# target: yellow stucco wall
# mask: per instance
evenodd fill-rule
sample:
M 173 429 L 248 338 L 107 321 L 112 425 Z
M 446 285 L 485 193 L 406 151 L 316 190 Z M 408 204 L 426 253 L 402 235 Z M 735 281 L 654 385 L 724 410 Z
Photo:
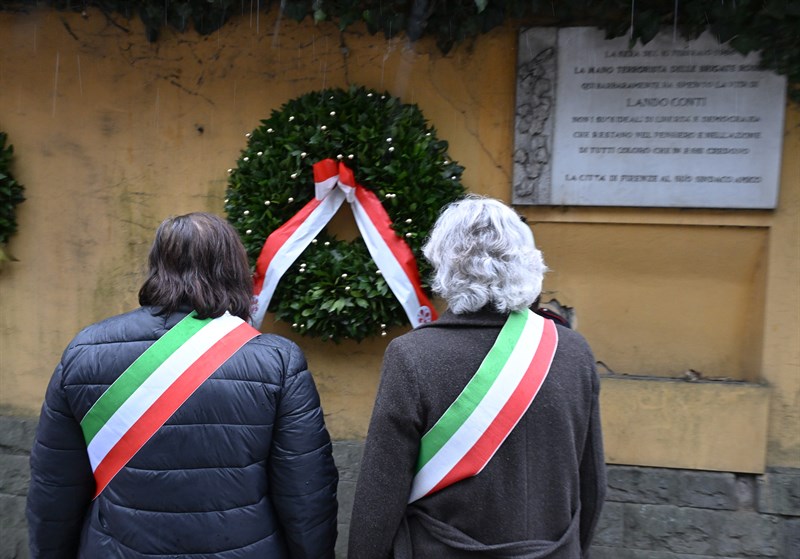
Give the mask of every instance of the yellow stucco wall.
M 60 352 L 81 326 L 133 307 L 154 228 L 165 216 L 197 210 L 222 212 L 226 174 L 247 142 L 244 135 L 288 99 L 324 87 L 358 85 L 383 90 L 417 104 L 450 146 L 450 155 L 466 167 L 463 179 L 469 190 L 510 200 L 517 30 L 508 28 L 495 31 L 443 57 L 431 42 L 388 41 L 354 29 L 340 36 L 335 26 L 279 20 L 275 13 L 236 20 L 209 36 L 166 33 L 158 43 L 148 44 L 138 22 L 119 21 L 128 33 L 91 10 L 86 19 L 77 14 L 43 11 L 25 15 L 0 12 L 0 126 L 15 146 L 15 177 L 25 185 L 27 201 L 19 207 L 19 231 L 8 248 L 19 260 L 0 271 L 0 406 L 13 412 L 35 413 Z M 800 109 L 788 107 L 780 204 L 775 212 L 596 208 L 518 208 L 533 224 L 535 236 L 551 269 L 544 290 L 577 310 L 578 325 L 605 366 L 616 374 L 679 377 L 689 368 L 705 376 L 767 384 L 768 397 L 756 386 L 763 427 L 753 436 L 761 464 L 800 467 L 800 161 Z M 364 437 L 386 338 L 338 345 L 297 337 L 279 323 L 273 328 L 302 344 L 318 383 L 331 432 L 337 438 Z M 616 425 L 642 418 L 624 413 L 631 400 L 644 401 L 652 394 L 641 384 L 616 389 L 612 378 L 603 384 L 609 454 L 631 463 L 648 463 L 655 447 L 679 444 L 677 466 L 700 467 L 691 458 L 706 438 L 730 435 L 733 427 L 713 408 L 728 409 L 734 399 L 716 396 L 713 389 L 693 392 L 693 406 L 720 420 L 712 434 L 699 433 L 688 441 L 654 439 L 639 453 Z M 753 464 L 746 450 L 738 450 L 730 463 Z
M 768 421 L 768 403 L 770 390 L 766 387 L 749 384 L 706 381 L 687 382 L 680 380 L 612 376 L 604 378 L 601 399 L 604 431 L 610 434 L 604 442 L 606 459 L 609 463 L 678 468 L 757 473 L 764 473 L 766 453 L 765 435 Z

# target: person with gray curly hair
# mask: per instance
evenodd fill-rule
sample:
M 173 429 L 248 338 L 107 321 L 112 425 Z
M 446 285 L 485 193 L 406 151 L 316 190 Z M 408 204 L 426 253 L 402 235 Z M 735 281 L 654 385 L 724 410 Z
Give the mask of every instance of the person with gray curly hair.
M 433 291 L 447 302 L 449 309 L 456 314 L 477 311 L 487 305 L 502 313 L 522 310 L 531 306 L 540 294 L 546 267 L 541 252 L 536 248 L 531 230 L 516 213 L 496 199 L 469 196 L 450 205 L 437 221 L 423 252 L 435 270 L 432 286 Z
M 529 226 L 510 207 L 489 197 L 469 196 L 446 207 L 438 219 L 422 252 L 434 267 L 433 289 L 449 306 L 436 322 L 424 325 L 393 340 L 386 350 L 354 500 L 348 548 L 349 559 L 417 558 L 458 559 L 489 557 L 540 559 L 586 559 L 605 496 L 606 480 L 599 407 L 599 381 L 591 348 L 580 334 L 529 310 L 540 294 L 546 267 Z

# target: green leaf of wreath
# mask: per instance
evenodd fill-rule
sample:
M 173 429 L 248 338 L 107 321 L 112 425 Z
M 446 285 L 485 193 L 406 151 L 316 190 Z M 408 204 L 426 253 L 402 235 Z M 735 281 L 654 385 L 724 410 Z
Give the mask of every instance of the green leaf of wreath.
M 354 171 L 357 182 L 377 195 L 392 220 L 394 231 L 406 241 L 415 255 L 425 290 L 430 269 L 420 250 L 442 207 L 465 193 L 460 181 L 463 169 L 447 155 L 448 143 L 439 139 L 416 105 L 406 104 L 384 92 L 352 87 L 311 92 L 285 103 L 248 136 L 248 142 L 229 178 L 225 208 L 229 220 L 240 233 L 253 265 L 267 237 L 296 213 L 314 196 L 313 164 L 325 158 L 341 159 Z M 268 309 L 303 335 L 338 341 L 346 338 L 358 340 L 385 333 L 389 327 L 408 323 L 406 315 L 378 270 L 361 238 L 346 242 L 323 230 L 281 279 Z
M 24 187 L 15 180 L 9 170 L 13 156 L 13 145 L 6 146 L 7 136 L 5 132 L 0 132 L 0 263 L 11 259 L 4 251 L 4 246 L 12 235 L 17 231 L 16 206 L 26 199 L 23 195 Z

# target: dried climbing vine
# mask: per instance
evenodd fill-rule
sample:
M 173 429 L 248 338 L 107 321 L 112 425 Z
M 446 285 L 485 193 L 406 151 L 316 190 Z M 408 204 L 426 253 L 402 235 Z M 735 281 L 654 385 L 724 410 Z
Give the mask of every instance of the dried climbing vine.
M 391 0 L 283 0 L 279 2 L 240 0 L 86 0 L 79 2 L 68 0 L 0 0 L 0 10 L 15 10 L 47 4 L 59 9 L 85 10 L 90 7 L 98 8 L 110 16 L 116 14 L 126 18 L 141 18 L 148 38 L 154 42 L 165 25 L 183 31 L 191 27 L 203 35 L 215 31 L 231 19 L 259 8 L 265 11 L 280 9 L 283 15 L 300 21 L 310 16 L 316 22 L 332 21 L 342 30 L 357 22 L 363 22 L 371 33 L 383 33 L 387 38 L 404 33 L 413 40 L 426 36 L 433 37 L 442 52 L 446 53 L 459 43 L 478 36 L 508 22 L 524 25 L 594 26 L 605 30 L 608 37 L 630 36 L 631 42 L 648 43 L 663 27 L 673 29 L 689 40 L 695 38 L 707 29 L 719 40 L 744 54 L 760 50 L 763 67 L 787 76 L 792 99 L 800 100 L 800 0 L 606 0 Z

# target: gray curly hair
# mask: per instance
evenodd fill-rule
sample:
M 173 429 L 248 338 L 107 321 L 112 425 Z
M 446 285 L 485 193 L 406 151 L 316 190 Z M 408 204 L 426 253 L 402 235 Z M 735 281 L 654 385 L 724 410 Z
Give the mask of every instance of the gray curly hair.
M 437 220 L 423 249 L 423 254 L 435 270 L 431 289 L 447 302 L 451 311 L 457 314 L 473 312 L 490 305 L 500 313 L 522 310 L 532 305 L 540 294 L 544 275 L 547 270 L 541 253 L 536 247 L 531 229 L 514 210 L 498 200 L 482 196 L 470 195 L 447 206 Z

